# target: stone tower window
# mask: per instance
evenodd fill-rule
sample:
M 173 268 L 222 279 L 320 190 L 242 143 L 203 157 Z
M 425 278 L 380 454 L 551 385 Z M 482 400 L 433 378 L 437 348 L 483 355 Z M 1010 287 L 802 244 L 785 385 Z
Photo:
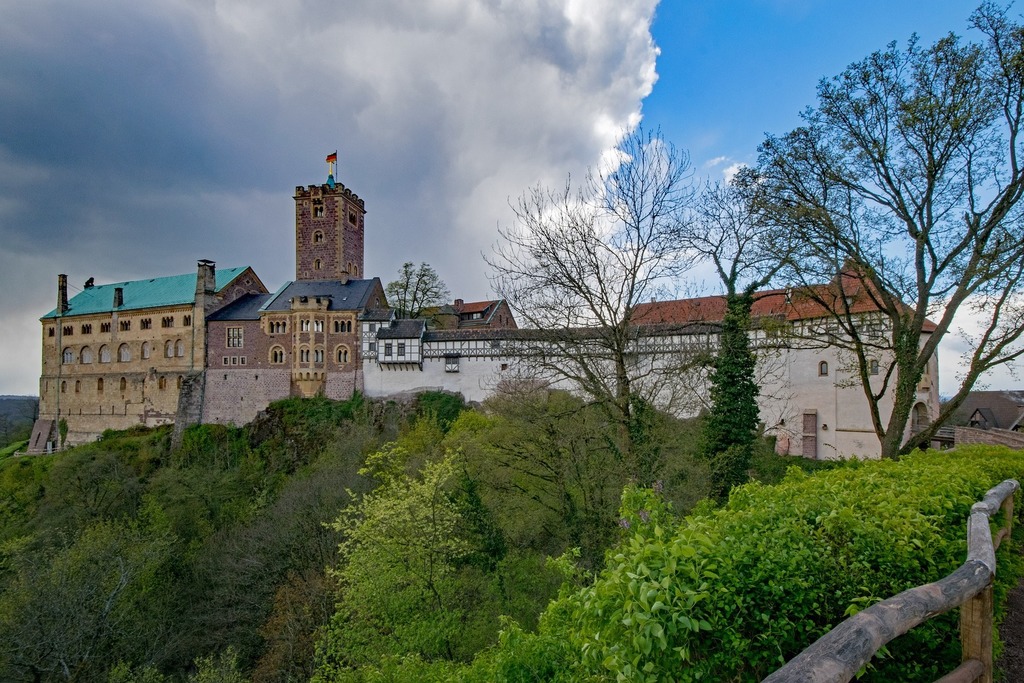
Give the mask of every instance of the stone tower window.
M 174 346 L 172 341 L 168 340 L 165 344 L 165 358 L 172 358 L 174 354 Z
M 127 382 L 126 378 L 122 377 L 120 379 L 120 391 L 124 393 L 127 389 Z
M 149 359 L 151 355 L 151 346 L 149 342 L 143 342 L 141 349 L 141 359 Z
M 73 350 L 69 348 L 65 348 L 62 355 L 62 364 L 70 364 L 74 362 L 74 354 Z
M 270 355 L 270 359 L 271 363 L 276 364 L 280 364 L 284 363 L 285 353 L 283 348 L 279 346 L 276 346 L 271 349 Z
M 152 319 L 148 318 L 145 318 L 140 321 L 140 329 L 147 330 L 151 329 L 152 325 Z
M 158 381 L 158 387 L 161 391 L 166 389 L 166 378 L 165 376 L 161 376 Z
M 320 218 L 324 216 L 324 209 L 323 205 L 317 205 L 313 207 L 313 213 L 314 217 Z
M 175 347 L 176 345 L 176 355 L 179 357 L 184 357 L 185 353 L 185 346 L 183 341 L 179 339 L 180 340 L 176 340 Z
M 121 344 L 118 349 L 118 362 L 127 362 L 131 360 L 131 354 L 130 347 L 126 344 Z
M 318 245 L 324 241 L 324 233 L 321 231 L 316 231 L 313 235 L 313 242 Z
M 99 348 L 99 363 L 111 363 L 111 353 L 109 347 L 104 345 Z
M 119 322 L 119 327 L 120 331 L 130 331 L 131 327 L 131 320 L 124 320 Z
M 818 371 L 820 376 L 827 376 L 829 373 L 829 367 L 827 361 L 822 361 L 819 363 L 819 367 Z
M 192 325 L 192 316 L 190 315 L 186 315 L 184 316 L 183 317 L 183 325 L 187 327 Z
M 93 333 L 92 332 L 92 325 L 90 324 L 83 324 L 81 327 L 81 333 L 84 335 Z
M 91 364 L 93 360 L 92 352 L 89 347 L 83 347 L 80 353 L 80 362 L 84 364 Z
M 321 260 L 319 259 L 315 259 L 314 262 L 314 270 L 320 270 L 322 266 Z
M 161 327 L 166 328 L 172 328 L 174 325 L 174 320 L 173 316 L 164 316 L 161 321 Z
M 111 331 L 111 323 L 109 322 L 104 322 L 106 323 L 101 323 L 100 328 L 101 333 L 110 333 Z
M 337 348 L 336 354 L 337 362 L 340 363 L 349 363 L 349 349 L 343 346 Z
M 102 393 L 104 389 L 104 382 L 103 378 L 98 378 L 97 381 L 97 392 Z

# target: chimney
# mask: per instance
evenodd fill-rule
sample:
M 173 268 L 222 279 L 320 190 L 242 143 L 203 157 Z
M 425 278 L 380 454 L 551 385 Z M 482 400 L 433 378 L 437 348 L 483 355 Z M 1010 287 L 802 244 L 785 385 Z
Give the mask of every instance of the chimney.
M 115 287 L 114 291 L 113 302 L 113 307 L 118 308 L 122 307 L 124 302 L 123 291 L 123 287 Z
M 196 295 L 202 294 L 211 295 L 216 292 L 216 285 L 215 262 L 206 259 L 198 260 L 197 269 L 197 276 Z
M 58 316 L 64 314 L 69 309 L 68 302 L 67 279 L 67 274 L 58 274 L 58 291 L 57 312 Z
M 464 305 L 464 300 L 460 298 L 461 299 L 455 299 L 454 302 L 454 307 L 457 311 L 461 312 L 462 309 Z

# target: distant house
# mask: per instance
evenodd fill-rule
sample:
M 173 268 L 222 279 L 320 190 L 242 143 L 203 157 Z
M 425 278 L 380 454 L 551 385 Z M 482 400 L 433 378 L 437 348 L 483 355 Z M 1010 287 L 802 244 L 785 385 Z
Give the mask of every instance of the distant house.
M 971 391 L 954 416 L 953 422 L 958 425 L 984 429 L 1000 429 L 1016 431 L 1024 431 L 1024 390 L 1005 390 L 1001 391 Z
M 462 299 L 457 299 L 451 304 L 447 304 L 437 307 L 425 309 L 422 314 L 428 321 L 429 326 L 435 329 L 451 330 L 456 329 L 518 329 L 514 316 L 506 301 L 502 299 L 471 302 L 466 302 Z

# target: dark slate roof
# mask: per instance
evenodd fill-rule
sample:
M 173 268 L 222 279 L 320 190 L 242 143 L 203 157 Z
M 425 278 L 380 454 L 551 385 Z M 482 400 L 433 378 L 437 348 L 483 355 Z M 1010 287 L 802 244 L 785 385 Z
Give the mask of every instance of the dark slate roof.
M 115 288 L 123 288 L 123 305 L 115 310 L 125 311 L 194 303 L 197 274 L 193 272 L 179 275 L 99 285 L 87 288 L 70 299 L 68 310 L 62 316 L 86 315 L 114 311 L 113 300 Z M 222 290 L 249 267 L 243 267 L 215 270 L 216 291 Z M 55 308 L 40 319 L 55 318 L 57 314 Z
M 398 320 L 393 322 L 390 326 L 380 328 L 377 332 L 378 339 L 418 339 L 423 336 L 425 328 L 425 321 L 421 319 L 415 320 Z
M 344 283 L 338 280 L 307 280 L 286 282 L 259 310 L 270 311 L 290 311 L 290 300 L 295 297 L 304 297 L 311 298 L 318 297 L 330 299 L 328 310 L 362 310 L 372 303 L 369 299 L 380 279 L 375 278 L 367 280 L 359 280 L 351 279 Z
M 274 295 L 263 293 L 261 294 L 245 294 L 235 301 L 207 316 L 208 321 L 233 321 L 256 320 L 260 318 L 261 307 Z
M 393 315 L 393 311 L 390 309 L 373 308 L 368 310 L 360 316 L 361 320 L 372 322 L 378 321 L 381 322 L 386 322 L 390 321 Z
M 1013 429 L 1018 426 L 1024 416 L 1024 391 L 1018 390 L 990 390 L 986 391 L 971 391 L 952 419 L 954 424 L 965 424 L 976 411 L 981 410 L 986 419 L 991 421 L 989 426 L 1002 429 Z

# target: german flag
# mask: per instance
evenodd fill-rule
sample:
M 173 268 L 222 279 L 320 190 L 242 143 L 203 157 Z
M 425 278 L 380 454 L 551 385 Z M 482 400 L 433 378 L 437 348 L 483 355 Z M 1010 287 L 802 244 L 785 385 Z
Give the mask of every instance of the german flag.
M 335 151 L 327 156 L 325 161 L 329 163 L 333 162 L 337 162 L 337 151 Z

